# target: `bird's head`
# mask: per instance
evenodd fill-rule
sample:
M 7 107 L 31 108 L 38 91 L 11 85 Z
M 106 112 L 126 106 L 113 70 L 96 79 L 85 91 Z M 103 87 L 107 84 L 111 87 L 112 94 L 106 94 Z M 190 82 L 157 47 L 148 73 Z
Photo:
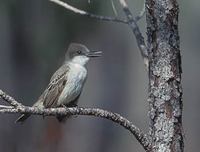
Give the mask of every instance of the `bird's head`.
M 91 51 L 85 46 L 81 44 L 77 43 L 71 43 L 69 46 L 69 47 L 66 54 L 66 59 L 67 61 L 71 61 L 78 64 L 84 65 L 88 62 L 91 57 L 97 57 L 101 56 L 101 53 L 103 52 L 99 51 Z

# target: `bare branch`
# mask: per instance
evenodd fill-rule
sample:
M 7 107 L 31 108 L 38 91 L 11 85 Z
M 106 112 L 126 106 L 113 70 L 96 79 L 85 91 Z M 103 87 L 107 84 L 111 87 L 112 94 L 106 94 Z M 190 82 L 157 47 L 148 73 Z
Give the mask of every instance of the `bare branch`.
M 77 14 L 83 15 L 86 16 L 100 20 L 105 21 L 109 21 L 121 23 L 128 24 L 132 30 L 136 38 L 137 43 L 144 61 L 144 63 L 147 69 L 148 69 L 148 56 L 147 49 L 145 44 L 144 39 L 137 24 L 137 21 L 141 19 L 143 17 L 145 10 L 145 8 L 143 8 L 143 9 L 139 15 L 135 18 L 133 16 L 130 10 L 129 9 L 127 4 L 125 0 L 119 0 L 121 5 L 122 5 L 124 11 L 126 16 L 127 16 L 128 21 L 114 17 L 104 16 L 102 16 L 90 13 L 72 6 L 65 2 L 63 2 L 59 0 L 48 0 L 55 3 Z
M 144 16 L 145 12 L 145 2 L 141 11 L 138 16 L 135 17 L 135 21 L 137 22 L 138 21 Z
M 113 0 L 111 0 L 111 4 L 113 12 L 114 12 L 115 16 L 118 16 L 118 14 L 114 3 Z
M 119 114 L 104 110 L 96 108 L 82 108 L 78 107 L 66 108 L 57 108 L 41 109 L 34 107 L 23 106 L 22 104 L 18 102 L 13 98 L 1 90 L 0 91 L 0 96 L 3 99 L 8 103 L 12 105 L 15 105 L 15 107 L 5 106 L 1 106 L 0 110 L 0 114 L 4 114 L 7 113 L 12 114 L 17 113 L 26 114 L 26 113 L 34 115 L 52 116 L 56 116 L 79 115 L 85 115 L 99 117 L 107 119 L 112 121 L 120 125 L 131 132 L 139 142 L 144 148 L 144 149 L 149 150 L 151 149 L 151 145 L 149 140 L 146 134 L 145 134 L 137 127 L 131 122 L 125 118 L 120 115 Z
M 15 107 L 22 106 L 22 104 L 17 102 L 14 98 L 8 95 L 4 92 L 1 90 L 0 91 L 0 98 L 1 98 L 9 104 Z
M 136 38 L 137 44 L 139 48 L 144 61 L 144 63 L 148 70 L 148 55 L 147 48 L 145 43 L 144 38 L 142 35 L 142 33 L 141 33 L 138 25 L 137 24 L 136 18 L 135 20 L 126 2 L 126 0 L 119 0 L 120 3 L 123 8 L 123 10 L 128 20 L 128 23 L 134 34 Z M 140 19 L 140 17 L 136 17 L 139 19 Z
M 127 24 L 127 21 L 122 19 L 119 19 L 115 17 L 103 16 L 90 13 L 80 9 L 74 7 L 65 2 L 63 2 L 59 0 L 48 0 L 55 3 L 56 3 L 56 4 L 61 6 L 77 14 L 83 15 L 86 16 L 100 20 L 105 21 L 109 21 L 123 23 Z
M 0 109 L 13 109 L 13 106 L 10 106 L 0 105 Z

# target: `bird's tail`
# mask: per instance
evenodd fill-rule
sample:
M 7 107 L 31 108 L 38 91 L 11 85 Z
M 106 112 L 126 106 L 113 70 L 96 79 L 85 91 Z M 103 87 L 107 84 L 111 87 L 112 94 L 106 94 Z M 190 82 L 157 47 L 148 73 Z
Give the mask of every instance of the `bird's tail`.
M 23 114 L 14 122 L 17 123 L 22 123 L 28 118 L 32 115 L 30 114 Z
M 15 122 L 16 123 L 21 123 L 22 124 L 25 120 L 31 116 L 31 114 L 27 113 L 28 114 L 23 114 L 19 117 L 18 118 Z M 40 99 L 36 102 L 35 103 L 32 107 L 44 108 L 43 107 L 43 103 L 41 99 L 43 98 L 38 98 Z

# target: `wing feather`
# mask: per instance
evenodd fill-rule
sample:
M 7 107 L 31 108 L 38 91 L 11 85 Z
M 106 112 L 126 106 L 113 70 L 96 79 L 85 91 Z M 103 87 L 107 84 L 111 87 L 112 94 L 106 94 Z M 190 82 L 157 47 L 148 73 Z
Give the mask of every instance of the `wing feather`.
M 57 106 L 58 99 L 64 88 L 67 81 L 66 73 L 68 72 L 69 68 L 68 66 L 64 65 L 62 67 L 57 70 L 51 78 L 50 82 L 48 86 L 38 100 L 39 102 L 43 102 L 43 106 L 46 108 L 54 107 L 58 107 Z

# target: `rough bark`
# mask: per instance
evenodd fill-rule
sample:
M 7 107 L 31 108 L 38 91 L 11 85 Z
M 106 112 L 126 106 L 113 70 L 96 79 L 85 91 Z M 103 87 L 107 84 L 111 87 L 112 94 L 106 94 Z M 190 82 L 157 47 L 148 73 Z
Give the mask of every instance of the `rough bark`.
M 184 147 L 182 129 L 182 99 L 181 76 L 181 63 L 179 42 L 178 25 L 178 16 L 179 10 L 177 0 L 146 0 L 146 8 L 147 30 L 148 43 L 149 65 L 149 101 L 150 105 L 149 109 L 150 123 L 150 136 L 152 137 L 152 141 L 153 151 L 160 152 L 183 152 Z

